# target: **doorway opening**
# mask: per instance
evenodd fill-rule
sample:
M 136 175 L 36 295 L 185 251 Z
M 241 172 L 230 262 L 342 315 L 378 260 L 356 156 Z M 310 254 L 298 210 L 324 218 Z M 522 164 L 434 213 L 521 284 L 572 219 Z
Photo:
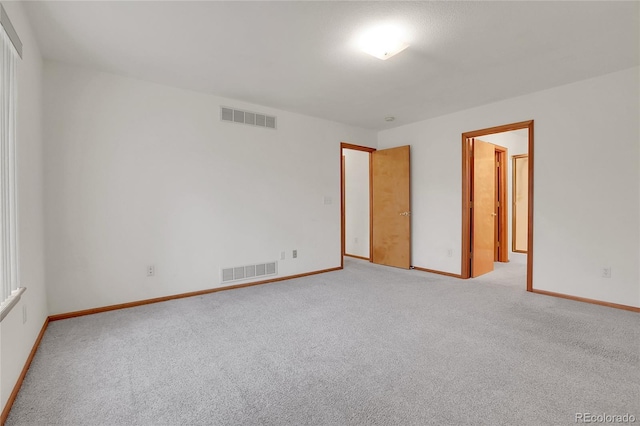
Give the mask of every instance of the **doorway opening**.
M 532 292 L 533 237 L 533 120 L 462 133 L 463 158 L 462 169 L 462 278 L 476 277 L 493 271 L 494 262 L 509 262 L 526 263 L 526 290 Z
M 372 235 L 371 204 L 372 195 L 371 154 L 377 149 L 345 143 L 341 143 L 341 264 L 344 268 L 344 255 L 365 260 L 371 260 L 372 246 Z

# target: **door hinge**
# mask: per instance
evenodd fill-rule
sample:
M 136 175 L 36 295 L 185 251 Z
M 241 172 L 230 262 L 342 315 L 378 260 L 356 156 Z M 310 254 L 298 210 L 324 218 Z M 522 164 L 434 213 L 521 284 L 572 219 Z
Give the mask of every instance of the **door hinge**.
M 469 208 L 473 208 L 473 203 L 471 200 L 469 203 Z
M 497 207 L 500 207 L 500 203 L 498 200 L 497 205 Z
M 500 247 L 500 243 L 498 240 L 497 245 L 497 247 Z
M 496 162 L 496 167 L 499 168 L 500 166 L 500 162 Z

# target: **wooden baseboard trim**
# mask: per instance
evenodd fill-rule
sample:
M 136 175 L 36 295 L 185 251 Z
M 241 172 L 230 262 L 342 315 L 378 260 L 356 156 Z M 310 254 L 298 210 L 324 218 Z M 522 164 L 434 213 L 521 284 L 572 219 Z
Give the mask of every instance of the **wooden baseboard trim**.
M 309 276 L 344 269 L 341 267 L 336 267 L 327 269 L 309 272 L 300 274 L 281 277 L 265 280 L 216 288 L 161 297 L 101 307 L 59 314 L 49 316 L 49 321 L 55 321 L 77 317 L 115 310 L 123 309 L 150 304 L 163 302 L 171 300 L 208 294 L 223 291 L 253 286 L 271 283 Z
M 442 275 L 463 279 L 462 275 L 458 274 L 455 274 L 441 271 L 428 269 L 415 266 L 413 266 L 413 269 L 424 272 L 432 273 Z
M 345 253 L 344 256 L 345 256 L 349 257 L 363 260 L 370 261 L 370 258 L 354 255 Z
M 20 389 L 28 370 L 35 355 L 49 323 L 49 318 L 45 319 L 45 320 L 41 330 L 26 361 L 22 371 L 9 397 L 0 417 L 0 426 L 4 426 L 10 411 Z
M 532 289 L 531 292 L 538 294 L 566 299 L 576 301 L 593 304 L 619 309 L 625 310 L 633 312 L 640 313 L 640 308 L 626 305 L 619 304 L 592 299 L 558 293 L 542 290 Z

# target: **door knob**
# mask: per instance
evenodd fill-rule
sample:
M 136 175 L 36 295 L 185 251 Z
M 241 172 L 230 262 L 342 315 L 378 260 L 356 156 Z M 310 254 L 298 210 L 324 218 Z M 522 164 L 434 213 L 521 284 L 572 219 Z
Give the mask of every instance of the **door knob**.
M 498 215 L 495 213 L 491 213 L 491 215 L 495 217 L 496 216 Z
M 400 213 L 400 216 L 410 216 L 411 214 L 411 213 L 407 211 L 408 212 L 404 212 Z

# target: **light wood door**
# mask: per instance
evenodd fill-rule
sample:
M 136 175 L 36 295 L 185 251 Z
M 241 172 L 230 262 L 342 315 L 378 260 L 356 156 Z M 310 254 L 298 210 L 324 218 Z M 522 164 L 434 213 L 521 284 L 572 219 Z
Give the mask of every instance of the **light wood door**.
M 379 264 L 408 269 L 410 268 L 411 228 L 410 205 L 410 146 L 404 146 L 395 148 L 375 151 L 371 154 L 372 192 L 372 245 L 371 262 Z
M 518 155 L 513 157 L 513 193 L 512 198 L 513 202 L 512 223 L 512 232 L 513 236 L 512 251 L 520 253 L 527 253 L 528 223 L 528 154 Z
M 342 196 L 341 203 L 341 255 L 344 256 L 346 252 L 345 233 L 346 235 L 346 178 L 345 180 L 346 172 L 346 156 L 341 154 L 341 198 Z
M 471 227 L 472 231 L 471 242 L 472 251 L 471 264 L 471 276 L 476 277 L 494 270 L 495 220 L 495 181 L 496 177 L 495 154 L 495 149 L 494 145 L 474 139 L 473 141 L 472 174 L 472 222 Z

